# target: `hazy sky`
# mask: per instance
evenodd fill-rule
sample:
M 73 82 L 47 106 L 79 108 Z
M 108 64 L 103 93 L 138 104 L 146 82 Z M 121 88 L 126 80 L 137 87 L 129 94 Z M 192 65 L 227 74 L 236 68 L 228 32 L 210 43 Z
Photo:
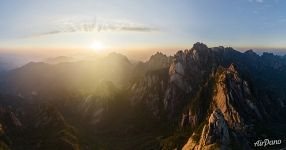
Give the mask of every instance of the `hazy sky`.
M 282 49 L 286 48 L 286 0 L 139 0 L 27 0 L 0 0 L 0 52 L 32 53 L 30 54 L 60 55 L 82 53 L 90 51 L 103 52 L 116 51 L 133 55 L 146 54 L 151 51 L 155 51 L 159 50 L 169 53 L 173 50 L 190 48 L 194 42 L 200 41 L 212 46 L 224 45 L 239 48 L 244 48 L 271 49 L 276 48 Z

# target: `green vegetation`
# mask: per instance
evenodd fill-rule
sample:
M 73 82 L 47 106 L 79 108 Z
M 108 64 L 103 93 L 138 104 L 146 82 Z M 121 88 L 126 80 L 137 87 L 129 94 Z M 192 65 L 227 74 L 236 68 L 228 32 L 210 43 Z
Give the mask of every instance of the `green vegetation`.
M 161 145 L 163 150 L 172 150 L 176 148 L 179 149 L 181 149 L 184 144 L 185 144 L 192 133 L 193 130 L 190 128 L 186 128 L 184 129 L 179 129 L 176 131 L 170 136 L 166 138 L 161 141 Z
M 197 144 L 199 141 L 204 127 L 207 123 L 207 121 L 203 121 L 203 123 L 202 121 L 194 131 L 193 141 L 194 140 Z

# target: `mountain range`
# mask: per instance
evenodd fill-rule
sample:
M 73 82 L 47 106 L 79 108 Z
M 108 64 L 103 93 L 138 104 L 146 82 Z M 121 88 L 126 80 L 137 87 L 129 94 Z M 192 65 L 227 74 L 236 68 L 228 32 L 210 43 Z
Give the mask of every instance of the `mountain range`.
M 195 43 L 191 49 L 181 50 L 171 57 L 159 52 L 153 55 L 145 62 L 132 63 L 126 56 L 118 53 L 112 53 L 105 57 L 85 60 L 77 60 L 67 57 L 60 57 L 39 62 L 31 62 L 21 67 L 0 73 L 0 149 L 30 150 L 37 149 L 75 150 L 112 149 L 157 149 L 170 150 L 177 149 L 190 150 L 213 149 L 256 149 L 255 145 L 257 141 L 267 139 L 282 140 L 282 144 L 259 148 L 278 149 L 286 147 L 284 140 L 286 136 L 286 108 L 286 57 L 266 52 L 259 56 L 252 50 L 240 52 L 230 47 L 216 47 L 210 48 L 202 43 Z

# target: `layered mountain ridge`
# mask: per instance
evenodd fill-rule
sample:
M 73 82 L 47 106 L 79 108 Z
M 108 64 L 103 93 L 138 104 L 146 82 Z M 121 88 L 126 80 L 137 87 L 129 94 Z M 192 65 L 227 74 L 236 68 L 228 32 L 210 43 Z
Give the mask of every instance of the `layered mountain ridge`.
M 191 49 L 177 52 L 174 56 L 167 56 L 159 52 L 155 54 L 146 62 L 141 62 L 133 64 L 123 55 L 114 53 L 103 59 L 73 62 L 62 62 L 57 64 L 37 63 L 31 63 L 19 68 L 1 75 L 0 86 L 3 95 L 13 95 L 19 98 L 22 102 L 7 101 L 5 97 L 0 99 L 5 100 L 5 108 L 11 107 L 12 109 L 36 107 L 35 112 L 40 114 L 35 116 L 22 109 L 15 112 L 15 116 L 19 116 L 19 121 L 28 127 L 22 132 L 27 132 L 30 127 L 26 120 L 31 115 L 31 122 L 35 122 L 40 125 L 33 128 L 39 132 L 48 123 L 52 127 L 53 122 L 58 122 L 56 129 L 51 127 L 50 131 L 62 133 L 57 136 L 46 135 L 47 137 L 64 139 L 69 144 L 63 149 L 182 149 L 252 149 L 256 140 L 267 138 L 283 138 L 286 132 L 282 130 L 267 130 L 267 128 L 286 127 L 285 115 L 286 89 L 286 58 L 268 53 L 264 53 L 260 56 L 251 50 L 242 53 L 229 47 L 218 47 L 210 48 L 202 43 L 195 43 Z M 5 145 L 24 144 L 13 138 Z M 38 147 L 29 147 L 33 149 L 48 147 L 44 143 Z M 35 133 L 29 137 L 35 137 L 39 133 Z M 52 145 L 60 144 L 53 141 Z M 286 146 L 282 144 L 275 148 Z M 5 120 L 0 123 L 5 125 Z M 13 149 L 21 149 L 20 146 Z M 55 149 L 64 147 L 54 147 Z
M 211 149 L 212 147 L 207 145 L 223 145 L 215 148 L 232 147 L 230 140 L 237 145 L 242 145 L 242 148 L 250 149 L 252 145 L 249 141 L 254 134 L 253 128 L 257 122 L 265 122 L 283 120 L 277 112 L 284 112 L 284 96 L 278 99 L 271 98 L 283 94 L 282 90 L 281 93 L 272 92 L 273 87 L 268 87 L 270 82 L 263 79 L 265 74 L 256 74 L 259 72 L 267 72 L 271 70 L 275 74 L 280 74 L 274 77 L 282 79 L 283 74 L 285 77 L 285 61 L 281 57 L 265 53 L 261 56 L 257 55 L 252 50 L 241 53 L 230 48 L 219 47 L 213 48 L 209 48 L 205 45 L 200 43 L 196 43 L 191 50 L 180 51 L 175 54 L 174 59 L 169 68 L 169 80 L 164 82 L 157 80 L 156 86 L 161 82 L 167 84 L 164 95 L 160 104 L 164 106 L 163 111 L 167 116 L 169 121 L 173 121 L 180 122 L 180 126 L 184 128 L 188 126 L 194 130 L 204 123 L 203 131 L 201 135 L 192 135 L 200 137 L 196 144 L 187 145 L 193 142 L 191 137 L 188 143 L 184 147 L 184 149 Z M 224 132 L 220 130 L 228 130 L 222 137 L 216 135 L 223 134 L 216 131 L 209 132 L 207 128 L 213 124 L 217 124 L 214 118 L 217 118 L 220 123 L 225 125 L 210 130 L 218 130 Z M 150 93 L 140 91 L 141 96 L 148 97 Z M 152 104 L 146 108 L 154 108 L 154 104 Z M 225 141 L 225 136 L 233 138 Z M 272 102 L 272 109 L 267 105 Z M 155 99 L 153 95 L 153 99 L 159 101 L 158 95 Z M 155 113 L 159 110 L 150 109 Z M 213 139 L 207 142 L 207 138 Z M 273 78 L 267 77 L 274 82 Z M 143 102 L 147 98 L 142 98 Z M 274 94 L 270 97 L 269 93 Z M 141 98 L 140 95 L 137 100 Z M 209 122 L 208 124 L 203 122 Z

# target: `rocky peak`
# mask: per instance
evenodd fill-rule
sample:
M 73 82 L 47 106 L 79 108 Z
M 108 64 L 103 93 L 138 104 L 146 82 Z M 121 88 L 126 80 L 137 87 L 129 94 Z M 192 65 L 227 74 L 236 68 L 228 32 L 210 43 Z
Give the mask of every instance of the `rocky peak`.
M 173 63 L 181 63 L 185 64 L 186 60 L 186 53 L 183 51 L 182 50 L 178 51 L 175 55 L 175 57 Z
M 235 64 L 232 63 L 228 68 L 228 71 L 232 73 L 238 73 L 236 68 Z
M 251 56 L 260 56 L 258 55 L 251 49 L 244 52 L 244 53 Z
M 227 68 L 219 67 L 214 77 L 213 94 L 211 100 L 209 107 L 209 112 L 211 112 L 208 118 L 208 123 L 205 124 L 201 133 L 194 132 L 185 145 L 183 149 L 212 149 L 216 148 L 223 149 L 229 146 L 231 140 L 237 140 L 235 139 L 230 139 L 230 134 L 246 137 L 249 130 L 247 127 L 256 121 L 262 119 L 262 115 L 258 108 L 258 102 L 256 102 L 248 85 L 247 81 L 240 78 L 237 68 L 233 63 Z M 191 123 L 192 127 L 197 127 L 195 126 Z
M 167 56 L 164 54 L 160 52 L 155 53 L 157 54 L 152 55 L 147 63 L 150 69 L 153 70 L 159 69 L 161 68 L 165 68 L 169 67 L 170 63 L 171 65 L 172 58 Z
M 216 93 L 214 96 L 214 106 L 221 110 L 227 122 L 231 128 L 236 129 L 242 129 L 246 122 L 250 122 L 260 118 L 261 120 L 261 113 L 259 112 L 254 100 L 250 89 L 248 85 L 247 81 L 240 78 L 235 66 L 232 63 L 229 68 L 225 69 L 221 72 L 217 73 L 216 78 L 216 82 L 215 89 Z
M 169 78 L 170 84 L 166 92 L 164 100 L 165 107 L 167 111 L 171 114 L 176 111 L 180 110 L 180 105 L 184 104 L 186 95 L 191 94 L 192 90 L 198 88 L 204 81 L 204 77 L 207 76 L 210 71 L 213 64 L 212 61 L 212 51 L 205 44 L 201 43 L 195 43 L 192 49 L 183 51 L 179 51 L 175 54 L 173 63 L 169 66 Z
M 201 50 L 207 50 L 208 49 L 207 45 L 206 45 L 202 43 L 198 42 L 194 44 L 192 49 Z
M 210 56 L 211 51 L 212 50 L 208 48 L 205 44 L 197 42 L 198 43 L 195 43 L 190 51 L 193 59 L 194 59 L 194 61 L 201 63 L 203 63 L 207 61 L 209 56 Z
M 152 55 L 149 60 L 150 61 L 154 59 L 156 60 L 157 59 L 163 59 L 167 58 L 167 56 L 161 52 L 156 52 L 156 54 Z
M 172 79 L 172 76 L 180 75 L 182 79 L 187 73 L 190 76 L 199 76 L 203 74 L 207 69 L 208 68 L 204 66 L 207 65 L 211 66 L 211 64 L 206 64 L 210 61 L 211 57 L 211 51 L 205 44 L 201 43 L 197 42 L 199 43 L 195 43 L 192 49 L 183 51 L 181 50 L 179 51 L 175 54 L 173 63 L 170 66 L 169 71 L 169 73 L 171 80 L 175 81 Z

